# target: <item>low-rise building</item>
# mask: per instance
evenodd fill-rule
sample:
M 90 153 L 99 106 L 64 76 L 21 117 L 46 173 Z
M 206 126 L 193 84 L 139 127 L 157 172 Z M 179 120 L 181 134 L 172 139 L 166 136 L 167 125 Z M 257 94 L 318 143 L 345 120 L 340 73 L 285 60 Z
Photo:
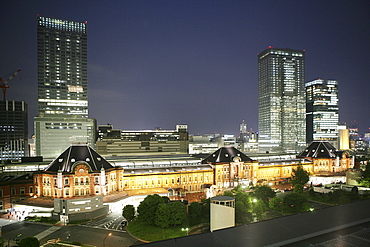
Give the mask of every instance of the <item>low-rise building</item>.
M 189 150 L 189 141 L 187 129 L 187 125 L 177 125 L 175 130 L 164 130 L 160 129 L 150 130 L 116 130 L 110 125 L 98 126 L 98 139 L 96 143 L 96 148 L 97 152 L 104 156 L 108 157 L 140 155 L 164 155 L 183 154 L 187 154 Z

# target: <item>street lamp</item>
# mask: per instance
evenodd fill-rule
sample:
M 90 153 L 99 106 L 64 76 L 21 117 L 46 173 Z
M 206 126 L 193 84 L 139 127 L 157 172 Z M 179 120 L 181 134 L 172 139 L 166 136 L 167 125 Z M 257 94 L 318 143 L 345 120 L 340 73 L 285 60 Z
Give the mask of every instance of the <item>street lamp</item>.
M 103 243 L 103 247 L 105 247 L 105 241 L 107 237 L 112 235 L 112 233 L 110 233 L 104 237 Z
M 186 232 L 188 236 L 188 232 L 189 228 L 183 228 L 180 230 L 185 231 L 186 231 Z

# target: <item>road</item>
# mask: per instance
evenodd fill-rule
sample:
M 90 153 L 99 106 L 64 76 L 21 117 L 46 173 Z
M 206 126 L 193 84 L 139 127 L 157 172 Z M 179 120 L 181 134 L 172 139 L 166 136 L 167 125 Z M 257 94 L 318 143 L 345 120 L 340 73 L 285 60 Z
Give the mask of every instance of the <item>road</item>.
M 122 216 L 117 214 L 110 214 L 83 225 L 67 226 L 54 226 L 45 224 L 21 221 L 11 221 L 3 219 L 0 219 L 0 224 L 2 227 L 2 236 L 5 242 L 5 246 L 15 246 L 15 241 L 13 240 L 17 235 L 21 234 L 21 238 L 30 236 L 34 236 L 39 239 L 41 244 L 45 244 L 50 239 L 58 239 L 74 242 L 78 242 L 98 247 L 102 247 L 105 238 L 105 247 L 122 246 L 130 246 L 141 242 L 126 232 L 124 228 L 120 230 L 121 226 Z M 108 235 L 112 232 L 111 236 Z
M 98 228 L 107 229 L 112 230 L 125 232 L 125 227 L 122 226 L 121 223 L 124 219 L 121 214 L 121 213 L 114 212 L 109 214 L 104 217 L 99 218 L 93 221 L 82 224 L 84 226 Z

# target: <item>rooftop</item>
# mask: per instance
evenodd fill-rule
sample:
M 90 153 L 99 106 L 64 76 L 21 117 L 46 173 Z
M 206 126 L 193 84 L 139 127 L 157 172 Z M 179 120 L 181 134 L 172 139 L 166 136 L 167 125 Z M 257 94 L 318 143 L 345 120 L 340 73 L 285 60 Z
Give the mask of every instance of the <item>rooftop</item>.
M 89 146 L 86 144 L 73 144 L 65 150 L 62 154 L 49 164 L 45 169 L 45 171 L 57 172 L 60 170 L 63 172 L 72 172 L 74 164 L 81 162 L 87 163 L 90 167 L 92 171 L 99 171 L 102 169 L 100 168 L 109 169 L 114 167 Z

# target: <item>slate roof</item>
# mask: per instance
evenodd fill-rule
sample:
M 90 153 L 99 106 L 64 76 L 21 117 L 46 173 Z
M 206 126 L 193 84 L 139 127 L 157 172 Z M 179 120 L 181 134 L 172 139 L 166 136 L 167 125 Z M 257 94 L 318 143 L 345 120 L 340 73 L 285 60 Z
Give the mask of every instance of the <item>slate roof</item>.
M 43 171 L 57 172 L 60 170 L 63 172 L 73 172 L 73 165 L 80 162 L 86 162 L 90 167 L 92 172 L 99 172 L 103 168 L 106 170 L 114 167 L 95 151 L 90 147 L 86 144 L 73 144 L 68 148 L 58 157 L 47 166 Z
M 235 148 L 233 147 L 221 147 L 213 153 L 207 157 L 203 159 L 201 163 L 205 164 L 208 163 L 228 163 L 232 162 L 234 157 L 240 157 L 241 161 L 244 162 L 249 162 L 253 161 L 253 160 Z
M 301 157 L 329 159 L 333 159 L 337 157 L 336 150 L 336 149 L 333 145 L 326 141 L 313 141 L 305 150 L 300 153 L 297 157 Z

